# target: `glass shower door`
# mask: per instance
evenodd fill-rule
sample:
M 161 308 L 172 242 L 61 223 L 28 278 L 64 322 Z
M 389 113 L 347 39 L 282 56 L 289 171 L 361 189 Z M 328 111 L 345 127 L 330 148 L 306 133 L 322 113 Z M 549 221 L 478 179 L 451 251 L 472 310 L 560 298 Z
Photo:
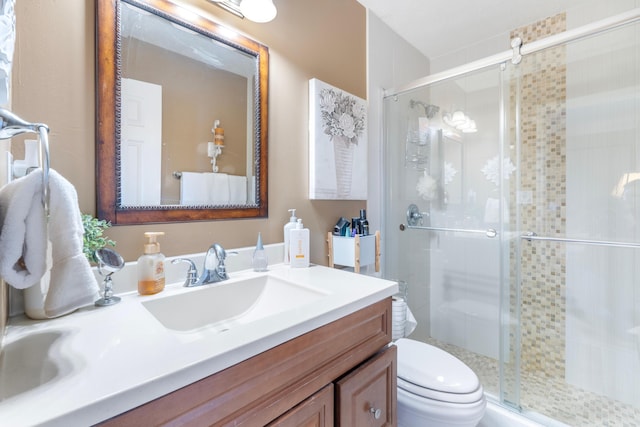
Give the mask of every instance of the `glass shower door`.
M 640 160 L 640 25 L 635 24 L 525 56 L 518 66 L 510 66 L 519 77 L 513 84 L 519 91 L 509 107 L 518 115 L 517 136 L 517 205 L 517 230 L 522 235 L 518 260 L 520 298 L 512 308 L 521 312 L 521 406 L 525 411 L 539 413 L 571 425 L 590 426 L 634 426 L 640 418 L 640 348 L 638 338 L 640 317 Z
M 509 298 L 510 263 L 502 258 L 509 255 L 508 235 L 510 216 L 508 208 L 509 180 L 516 168 L 505 144 L 503 97 L 506 89 L 503 69 L 493 67 L 385 98 L 385 198 L 384 269 L 386 277 L 407 282 L 409 306 L 418 323 L 411 338 L 438 346 L 460 358 L 478 374 L 487 392 L 498 397 L 501 392 L 517 404 L 517 345 L 513 341 L 519 335 L 500 328 L 503 322 L 518 323 L 507 320 L 514 314 L 501 312 L 501 307 L 509 308 L 509 304 L 501 304 L 502 299 Z M 512 360 L 510 364 L 500 364 L 501 359 Z

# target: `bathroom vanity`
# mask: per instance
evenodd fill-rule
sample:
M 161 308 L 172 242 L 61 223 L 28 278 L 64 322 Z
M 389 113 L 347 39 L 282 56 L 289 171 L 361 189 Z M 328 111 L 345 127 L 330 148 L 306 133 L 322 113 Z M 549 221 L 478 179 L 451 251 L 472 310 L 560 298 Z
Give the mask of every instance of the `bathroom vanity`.
M 397 292 L 397 283 L 320 266 L 296 269 L 277 264 L 264 274 L 246 270 L 234 272 L 226 282 L 189 289 L 173 282 L 162 293 L 143 297 L 134 292 L 119 294 L 123 301 L 107 308 L 88 307 L 58 319 L 36 321 L 19 317 L 10 319 L 0 360 L 0 419 L 10 425 L 84 426 L 184 425 L 289 426 L 310 425 L 396 425 L 396 351 L 391 342 L 391 296 Z
M 287 342 L 213 375 L 105 422 L 102 426 L 172 425 L 297 426 L 316 420 L 311 425 L 332 426 L 335 417 L 340 426 L 372 425 L 387 426 L 395 425 L 396 379 L 395 346 L 385 347 L 390 341 L 391 298 L 386 299 Z

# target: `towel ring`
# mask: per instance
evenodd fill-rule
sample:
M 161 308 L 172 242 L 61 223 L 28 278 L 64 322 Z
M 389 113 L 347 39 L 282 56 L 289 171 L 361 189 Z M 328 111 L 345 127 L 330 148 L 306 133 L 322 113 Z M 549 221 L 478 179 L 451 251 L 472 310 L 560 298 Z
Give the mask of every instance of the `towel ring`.
M 42 184 L 43 192 L 42 201 L 45 212 L 45 215 L 48 221 L 50 213 L 50 199 L 49 180 L 50 162 L 49 143 L 48 138 L 49 128 L 43 124 L 37 124 L 39 138 L 40 156 L 40 161 L 42 165 Z
M 42 166 L 42 190 L 43 188 L 42 201 L 46 217 L 48 221 L 50 211 L 49 173 L 50 169 L 50 158 L 48 137 L 49 129 L 46 124 L 38 123 L 30 123 L 22 119 L 10 111 L 0 107 L 0 139 L 8 139 L 23 133 L 35 133 L 38 135 L 39 147 L 39 159 Z

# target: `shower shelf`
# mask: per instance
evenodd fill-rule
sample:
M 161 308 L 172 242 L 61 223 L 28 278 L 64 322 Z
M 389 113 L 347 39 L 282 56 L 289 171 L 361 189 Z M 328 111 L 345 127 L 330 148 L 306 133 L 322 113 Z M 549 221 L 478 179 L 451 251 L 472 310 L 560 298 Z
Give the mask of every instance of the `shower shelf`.
M 363 236 L 348 237 L 334 236 L 330 231 L 327 238 L 328 248 L 329 266 L 332 267 L 339 265 L 347 267 L 353 267 L 356 273 L 360 273 L 360 267 L 374 264 L 376 273 L 380 271 L 380 231 L 376 231 L 375 234 Z

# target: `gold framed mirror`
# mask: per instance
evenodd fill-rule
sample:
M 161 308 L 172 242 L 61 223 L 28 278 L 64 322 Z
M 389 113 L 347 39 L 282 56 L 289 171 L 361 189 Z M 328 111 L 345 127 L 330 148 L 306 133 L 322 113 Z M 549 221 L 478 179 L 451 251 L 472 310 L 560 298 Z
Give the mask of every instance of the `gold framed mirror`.
M 261 44 L 166 0 L 97 0 L 96 19 L 96 173 L 97 216 L 114 224 L 130 224 L 266 217 L 268 211 L 267 194 L 268 48 Z

